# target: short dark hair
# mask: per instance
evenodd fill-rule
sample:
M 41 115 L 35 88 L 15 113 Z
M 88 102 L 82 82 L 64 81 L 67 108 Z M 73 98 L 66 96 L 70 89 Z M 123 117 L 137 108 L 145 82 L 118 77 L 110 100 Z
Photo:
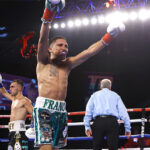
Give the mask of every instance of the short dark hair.
M 23 88 L 24 88 L 24 84 L 22 80 L 18 79 L 16 79 L 11 82 L 16 82 L 18 84 Z
M 61 36 L 56 36 L 50 39 L 50 45 L 56 42 L 57 39 L 63 39 L 67 41 L 65 37 Z

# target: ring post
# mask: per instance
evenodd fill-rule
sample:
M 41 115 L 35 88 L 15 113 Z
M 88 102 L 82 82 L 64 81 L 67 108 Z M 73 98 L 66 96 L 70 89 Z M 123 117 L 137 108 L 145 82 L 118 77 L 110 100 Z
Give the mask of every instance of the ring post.
M 141 140 L 140 149 L 143 150 L 144 150 L 144 136 L 145 132 L 144 134 L 145 128 L 145 108 L 142 108 L 142 112 L 141 125 Z

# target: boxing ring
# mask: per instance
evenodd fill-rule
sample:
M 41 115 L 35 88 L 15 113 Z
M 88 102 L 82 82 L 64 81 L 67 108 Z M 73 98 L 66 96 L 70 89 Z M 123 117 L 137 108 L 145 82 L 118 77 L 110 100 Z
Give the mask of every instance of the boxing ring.
M 139 119 L 131 119 L 130 121 L 132 126 L 133 123 L 140 123 L 141 133 L 139 134 L 131 135 L 130 139 L 139 139 L 141 140 L 140 147 L 138 148 L 120 148 L 120 150 L 122 149 L 126 150 L 130 149 L 135 150 L 141 149 L 139 150 L 146 150 L 144 149 L 150 150 L 150 147 L 148 147 L 144 148 L 144 140 L 145 138 L 149 138 L 150 140 L 150 134 L 145 134 L 145 123 L 150 121 L 148 120 L 150 119 L 146 119 L 145 113 L 150 111 L 150 108 L 134 108 L 130 109 L 127 109 L 128 112 L 140 112 L 141 116 L 141 118 Z M 68 143 L 70 141 L 75 141 L 73 142 L 80 141 L 92 141 L 93 139 L 93 137 L 79 136 L 77 137 L 68 137 L 67 139 Z M 83 111 L 79 112 L 70 112 L 68 113 L 68 117 L 74 116 L 78 117 L 79 116 L 83 118 L 83 117 L 85 114 L 85 112 Z M 84 123 L 82 122 L 70 122 L 69 120 L 68 125 L 68 127 L 77 127 L 84 126 Z M 8 142 L 8 139 L 6 138 L 0 138 L 0 143 L 4 143 Z M 0 125 L 0 129 L 8 129 L 8 125 Z M 128 139 L 127 136 L 123 135 L 121 135 L 120 134 L 119 139 Z M 11 116 L 9 115 L 0 115 L 0 118 L 8 118 Z M 122 120 L 118 120 L 118 123 L 121 124 L 124 122 Z M 30 126 L 30 124 L 26 124 L 26 125 L 27 130 Z M 34 141 L 34 138 L 32 138 L 28 140 L 32 142 Z M 31 115 L 27 115 L 27 118 L 31 118 Z M 91 126 L 92 124 L 94 122 L 91 122 Z M 84 129 L 83 132 L 84 134 Z M 106 140 L 106 137 L 105 138 Z

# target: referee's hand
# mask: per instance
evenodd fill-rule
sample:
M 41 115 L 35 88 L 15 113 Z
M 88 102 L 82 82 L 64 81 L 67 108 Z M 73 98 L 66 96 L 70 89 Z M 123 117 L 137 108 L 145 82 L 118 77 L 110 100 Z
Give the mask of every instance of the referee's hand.
M 91 137 L 92 133 L 92 130 L 85 130 L 85 134 L 89 137 Z
M 131 132 L 125 132 L 125 135 L 128 136 L 128 140 L 130 138 L 131 134 Z

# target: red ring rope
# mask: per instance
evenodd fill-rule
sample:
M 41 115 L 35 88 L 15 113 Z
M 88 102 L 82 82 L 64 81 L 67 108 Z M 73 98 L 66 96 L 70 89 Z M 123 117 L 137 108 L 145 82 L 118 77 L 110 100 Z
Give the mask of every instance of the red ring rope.
M 78 115 L 85 115 L 85 111 L 80 111 L 82 112 L 69 112 L 68 114 L 69 116 Z M 126 110 L 129 112 L 142 112 L 143 110 L 142 108 L 131 108 Z M 11 116 L 9 115 L 0 115 L 0 118 L 8 118 Z M 144 108 L 144 112 L 145 111 L 148 112 L 146 111 L 150 111 L 150 108 Z M 32 117 L 32 115 L 28 115 L 25 117 L 30 118 Z

